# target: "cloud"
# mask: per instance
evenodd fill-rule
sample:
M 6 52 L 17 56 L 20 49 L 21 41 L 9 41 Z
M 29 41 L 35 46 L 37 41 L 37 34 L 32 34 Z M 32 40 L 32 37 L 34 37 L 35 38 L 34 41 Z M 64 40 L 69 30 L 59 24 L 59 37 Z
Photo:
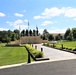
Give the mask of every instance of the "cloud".
M 42 34 L 44 30 L 45 29 L 39 29 L 39 33 Z
M 18 17 L 23 17 L 24 15 L 23 14 L 15 13 L 14 15 Z
M 64 10 L 65 8 L 60 9 L 56 7 L 55 7 L 48 9 L 47 7 L 42 14 L 45 18 L 54 17 L 54 16 L 58 16 L 63 13 L 64 13 Z
M 39 19 L 43 17 L 40 16 L 34 16 L 34 19 Z
M 28 20 L 23 20 L 26 22 L 28 22 Z
M 56 16 L 60 16 L 62 14 L 67 17 L 76 17 L 76 8 L 68 7 L 56 8 L 58 7 L 54 7 L 50 8 L 45 8 L 45 9 L 40 15 L 36 16 L 34 16 L 34 19 L 38 19 L 43 18 L 45 19 L 48 18 L 46 19 L 51 18 Z
M 68 17 L 76 17 L 76 8 L 68 8 L 65 13 L 65 16 Z
M 51 8 L 49 9 L 50 8 L 45 8 L 45 10 L 40 14 L 42 15 L 34 16 L 34 19 L 47 18 L 56 17 L 54 16 L 59 16 L 59 15 L 64 13 L 66 8 L 63 7 L 60 9 L 56 7 Z
M 0 12 L 0 17 L 4 17 L 5 15 L 5 14 Z
M 21 30 L 25 29 L 29 26 L 25 25 L 25 21 L 23 20 L 19 20 L 21 19 L 17 20 L 13 22 L 6 21 L 8 22 L 5 23 L 9 24 L 9 25 L 14 27 L 14 29 L 19 29 L 19 26 Z
M 53 22 L 49 21 L 44 21 L 41 25 L 45 26 L 49 24 L 53 24 Z
M 55 29 L 55 28 L 51 30 L 48 30 L 49 33 L 65 33 L 67 29 L 68 28 L 60 29 Z
M 4 31 L 10 30 L 5 28 L 0 28 L 0 31 L 6 30 Z
M 50 33 L 65 33 L 67 29 L 68 28 L 59 29 L 56 28 L 52 29 L 48 30 L 50 29 L 46 30 Z M 45 29 L 39 29 L 39 33 L 42 34 L 44 30 Z
M 73 19 L 76 21 L 76 18 Z
M 17 20 L 13 22 L 12 22 L 7 21 L 6 24 L 7 22 L 10 26 L 14 25 L 12 26 L 18 25 L 22 25 L 23 23 L 23 21 L 21 20 Z

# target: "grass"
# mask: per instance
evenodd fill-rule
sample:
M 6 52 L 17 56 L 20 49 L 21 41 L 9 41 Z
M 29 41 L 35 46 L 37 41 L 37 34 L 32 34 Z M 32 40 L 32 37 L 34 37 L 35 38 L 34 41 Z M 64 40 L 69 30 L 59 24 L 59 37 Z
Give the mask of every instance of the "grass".
M 63 41 L 61 42 L 60 42 L 56 44 L 54 44 L 55 48 L 62 48 L 62 44 L 63 46 L 63 47 L 67 49 L 72 50 L 76 49 L 76 41 Z M 53 44 L 49 44 L 45 43 L 45 45 L 47 45 L 51 47 L 53 47 Z
M 25 48 L 23 47 L 9 47 L 1 46 L 0 44 L 0 66 L 5 65 L 13 64 L 22 63 L 27 61 L 27 52 Z
M 62 41 L 64 42 L 59 42 L 61 43 L 55 45 L 57 46 L 55 47 L 60 48 L 63 43 L 63 47 L 68 48 L 75 49 L 76 47 L 76 41 Z

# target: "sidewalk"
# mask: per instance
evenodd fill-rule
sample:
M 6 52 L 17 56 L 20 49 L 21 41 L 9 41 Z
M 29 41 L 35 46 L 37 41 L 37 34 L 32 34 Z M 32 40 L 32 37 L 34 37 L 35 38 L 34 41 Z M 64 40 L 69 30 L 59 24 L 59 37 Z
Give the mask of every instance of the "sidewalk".
M 34 44 L 33 47 L 35 48 L 36 45 L 37 47 L 37 49 L 41 51 L 41 48 L 43 48 L 44 57 L 46 58 L 50 58 L 50 60 L 61 60 L 72 59 L 76 59 L 76 54 L 71 53 L 59 50 L 47 47 L 43 46 L 41 45 L 43 44 Z

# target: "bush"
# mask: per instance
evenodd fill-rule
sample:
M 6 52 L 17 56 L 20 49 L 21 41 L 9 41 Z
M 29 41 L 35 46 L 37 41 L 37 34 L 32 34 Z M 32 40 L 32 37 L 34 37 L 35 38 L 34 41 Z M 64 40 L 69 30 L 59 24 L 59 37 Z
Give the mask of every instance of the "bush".
M 72 50 L 75 51 L 76 51 L 76 47 L 75 49 Z
M 42 58 L 43 57 L 43 53 L 39 51 L 36 49 L 35 49 L 28 44 L 26 44 L 25 47 L 29 50 L 31 54 L 33 54 L 35 58 Z
M 68 48 L 68 50 L 72 50 L 72 48 Z

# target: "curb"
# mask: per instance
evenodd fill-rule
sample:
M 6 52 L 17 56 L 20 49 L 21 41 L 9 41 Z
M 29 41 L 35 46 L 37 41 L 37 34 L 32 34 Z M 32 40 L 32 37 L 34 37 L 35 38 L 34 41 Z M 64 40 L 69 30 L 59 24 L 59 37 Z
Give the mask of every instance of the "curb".
M 75 57 L 71 58 L 59 59 L 52 60 L 40 61 L 28 63 L 25 63 L 15 64 L 3 66 L 0 66 L 0 69 L 4 69 L 16 67 L 26 65 L 31 65 L 35 64 L 44 63 L 50 62 L 51 64 L 51 62 L 62 61 L 69 60 L 76 59 L 76 57 L 74 58 Z
M 0 66 L 0 69 L 2 69 L 14 67 L 21 66 L 25 64 L 28 64 L 26 63 L 20 63 L 18 64 L 14 64 L 10 65 Z

